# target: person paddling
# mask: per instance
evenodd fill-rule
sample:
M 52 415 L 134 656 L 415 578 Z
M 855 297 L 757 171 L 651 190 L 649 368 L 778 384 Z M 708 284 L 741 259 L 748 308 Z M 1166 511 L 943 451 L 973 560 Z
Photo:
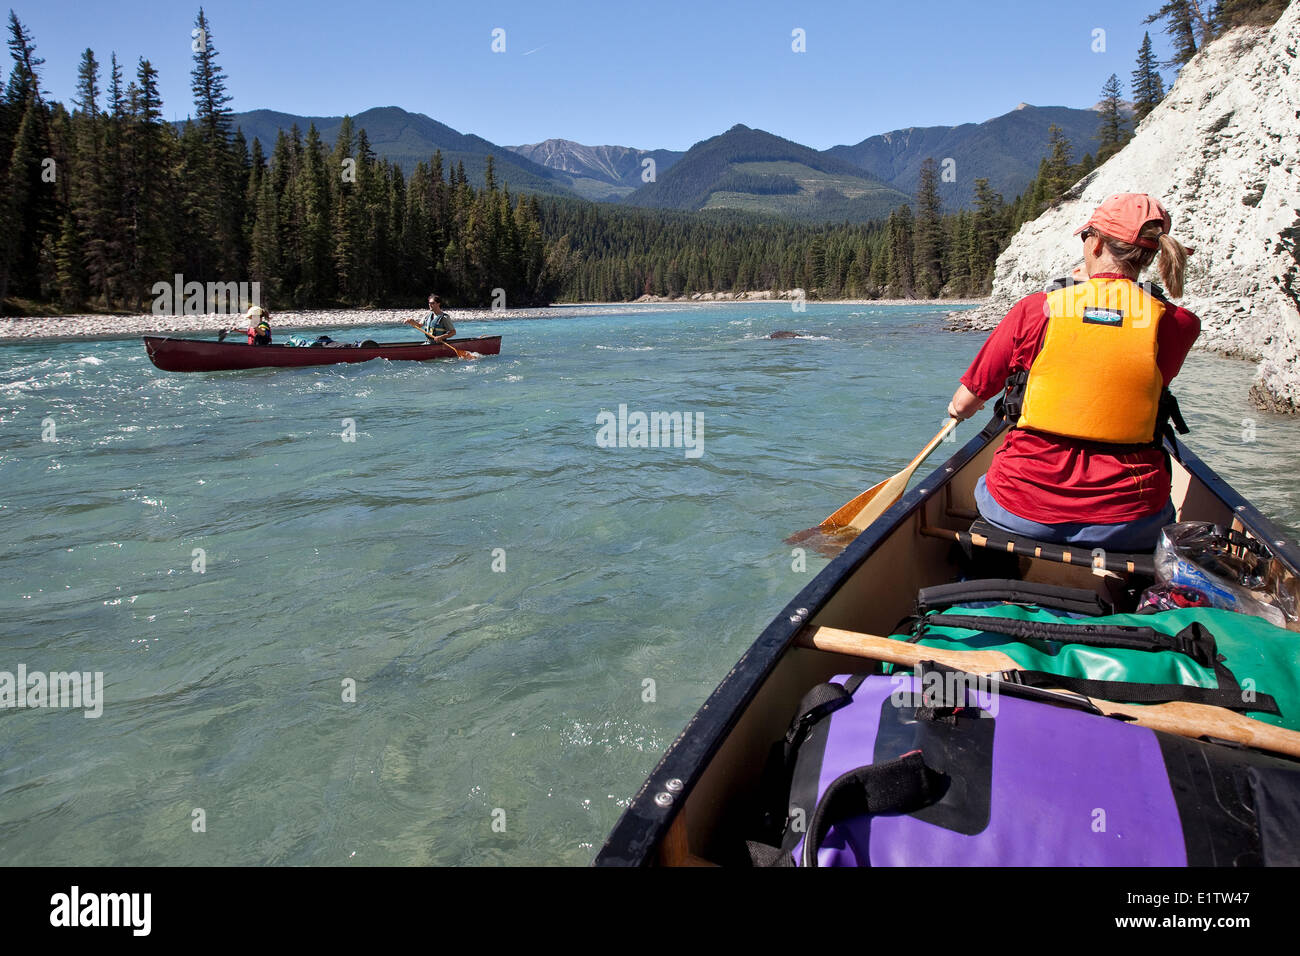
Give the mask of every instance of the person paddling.
M 247 345 L 268 345 L 272 344 L 271 328 L 269 322 L 270 315 L 264 308 L 255 305 L 250 307 L 242 317 L 251 323 L 246 331 L 248 336 Z M 219 333 L 218 341 L 223 341 L 228 333 L 224 330 Z M 233 328 L 230 332 L 238 331 Z
M 430 294 L 428 301 L 430 311 L 421 322 L 410 320 L 406 323 L 420 329 L 425 333 L 431 343 L 441 344 L 456 334 L 456 330 L 448 313 L 442 309 L 442 301 L 439 295 Z
M 1200 332 L 1200 320 L 1189 311 L 1171 303 L 1162 289 L 1137 279 L 1159 255 L 1158 271 L 1169 296 L 1182 297 L 1187 256 L 1194 252 L 1170 236 L 1171 217 L 1159 201 L 1145 194 L 1121 194 L 1106 199 L 1075 234 L 1082 238 L 1084 263 L 1073 275 L 1017 302 L 993 331 L 962 379 L 948 407 L 949 416 L 964 420 L 1005 389 L 1005 413 L 1013 426 L 974 491 L 981 518 L 1002 530 L 1040 540 L 1130 551 L 1152 551 L 1162 527 L 1174 520 L 1170 473 L 1162 446 L 1171 419 L 1182 424 L 1168 387 Z

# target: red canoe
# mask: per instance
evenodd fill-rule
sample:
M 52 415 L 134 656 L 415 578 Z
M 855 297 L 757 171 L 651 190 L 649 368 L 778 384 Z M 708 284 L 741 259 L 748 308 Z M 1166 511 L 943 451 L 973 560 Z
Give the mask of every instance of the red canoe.
M 301 367 L 370 361 L 378 358 L 419 361 L 455 357 L 455 352 L 444 344 L 414 343 L 385 343 L 370 347 L 300 347 L 280 345 L 258 346 L 239 343 L 145 336 L 144 343 L 150 360 L 161 370 L 181 372 L 236 370 L 269 367 Z M 481 338 L 450 339 L 458 349 L 482 355 L 495 355 L 500 353 L 501 336 L 488 336 Z

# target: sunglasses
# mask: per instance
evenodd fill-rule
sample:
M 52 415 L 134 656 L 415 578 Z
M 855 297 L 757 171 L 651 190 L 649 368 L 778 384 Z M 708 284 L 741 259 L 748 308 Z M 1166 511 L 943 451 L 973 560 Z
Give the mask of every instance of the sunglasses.
M 1092 237 L 1095 233 L 1091 229 L 1087 229 L 1080 233 L 1080 239 L 1085 241 Z

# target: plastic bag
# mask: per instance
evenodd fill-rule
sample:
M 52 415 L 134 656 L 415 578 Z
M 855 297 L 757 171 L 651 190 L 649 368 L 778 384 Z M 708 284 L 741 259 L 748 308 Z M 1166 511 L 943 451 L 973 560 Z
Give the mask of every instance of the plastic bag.
M 1195 589 L 1169 584 L 1149 588 L 1142 594 L 1135 613 L 1143 614 L 1194 607 L 1213 607 L 1211 603 L 1205 595 Z
M 1283 580 L 1278 565 L 1262 543 L 1208 522 L 1183 522 L 1164 527 L 1155 555 L 1156 587 L 1145 592 L 1139 603 L 1157 609 L 1172 595 L 1190 596 L 1191 591 L 1201 595 L 1210 606 L 1261 617 L 1278 626 L 1295 628 L 1298 623 L 1296 593 Z

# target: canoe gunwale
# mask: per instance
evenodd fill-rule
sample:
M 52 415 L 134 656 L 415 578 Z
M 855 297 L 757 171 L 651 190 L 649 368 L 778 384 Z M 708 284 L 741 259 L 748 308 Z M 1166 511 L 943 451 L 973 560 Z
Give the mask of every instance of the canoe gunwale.
M 806 625 L 857 570 L 934 495 L 943 493 L 951 480 L 1008 427 L 995 414 L 977 435 L 920 481 L 813 578 L 762 631 L 682 729 L 627 806 L 594 859 L 592 866 L 647 866 L 657 862 L 658 850 L 691 793 L 759 692 Z M 1234 514 L 1251 534 L 1265 542 L 1278 560 L 1300 577 L 1300 547 L 1176 438 L 1170 450 L 1190 475 Z M 656 803 L 656 795 L 671 794 L 673 799 L 666 807 Z M 668 790 L 667 783 L 676 779 L 682 785 L 674 792 Z
M 1181 441 L 1175 440 L 1176 457 L 1192 475 L 1202 482 L 1206 489 L 1230 509 L 1251 535 L 1266 544 L 1271 554 L 1294 574 L 1300 577 L 1300 544 L 1287 540 L 1287 533 L 1261 512 L 1207 465 L 1202 459 L 1184 445 Z
M 354 364 L 377 359 L 422 361 L 453 357 L 457 354 L 450 345 L 416 341 L 377 343 L 373 346 L 328 349 L 291 346 L 283 343 L 255 346 L 242 342 L 214 341 L 173 336 L 145 335 L 143 341 L 150 362 L 164 372 L 193 372 L 242 371 L 267 368 L 305 368 L 341 364 Z M 499 354 L 501 335 L 456 337 L 449 342 L 480 354 Z

